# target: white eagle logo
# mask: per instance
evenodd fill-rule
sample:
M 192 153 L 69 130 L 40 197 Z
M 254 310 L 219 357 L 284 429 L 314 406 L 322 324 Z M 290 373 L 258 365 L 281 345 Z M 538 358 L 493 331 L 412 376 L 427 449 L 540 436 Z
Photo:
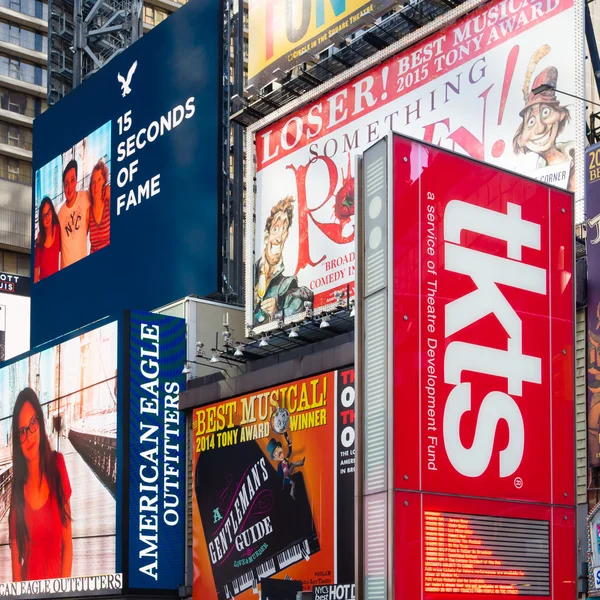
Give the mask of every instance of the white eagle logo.
M 137 67 L 137 60 L 132 65 L 129 70 L 126 79 L 118 72 L 117 78 L 122 88 L 122 97 L 124 97 L 132 91 L 130 86 L 133 75 Z

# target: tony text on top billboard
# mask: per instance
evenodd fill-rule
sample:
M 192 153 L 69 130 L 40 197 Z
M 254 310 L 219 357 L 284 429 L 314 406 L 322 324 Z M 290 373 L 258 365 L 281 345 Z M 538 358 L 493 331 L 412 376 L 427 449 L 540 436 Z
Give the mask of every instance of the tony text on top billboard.
M 217 289 L 217 232 L 219 129 L 219 115 L 222 84 L 219 65 L 221 42 L 221 20 L 220 1 L 191 3 L 130 47 L 41 116 L 34 124 L 33 249 L 32 342 L 35 346 L 110 314 L 135 306 L 148 311 L 189 294 L 207 295 Z
M 336 33 L 346 35 L 362 25 L 361 17 L 366 14 L 377 15 L 394 5 L 394 0 L 299 0 L 292 2 L 281 0 L 249 0 L 249 56 L 248 83 L 260 88 L 274 80 L 279 79 L 276 74 L 277 70 L 286 71 L 307 60 L 306 54 L 319 53 L 322 49 L 332 45 L 332 38 Z
M 301 108 L 256 131 L 256 191 L 249 205 L 256 214 L 255 233 L 247 233 L 247 255 L 254 259 L 247 262 L 246 282 L 247 326 L 260 332 L 303 316 L 308 306 L 318 311 L 336 303 L 335 291 L 353 292 L 355 275 L 355 205 L 354 158 L 390 129 L 574 192 L 579 178 L 575 167 L 581 154 L 576 143 L 584 129 L 582 107 L 554 89 L 564 89 L 579 95 L 582 41 L 574 34 L 565 39 L 564 30 L 576 32 L 581 10 L 572 0 L 545 0 L 540 3 L 491 1 L 450 25 L 382 62 Z

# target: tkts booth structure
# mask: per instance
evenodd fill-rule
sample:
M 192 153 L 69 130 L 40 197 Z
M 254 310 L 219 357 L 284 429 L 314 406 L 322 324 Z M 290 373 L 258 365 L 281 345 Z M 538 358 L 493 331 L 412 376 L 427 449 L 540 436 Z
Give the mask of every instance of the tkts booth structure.
M 576 532 L 574 478 L 574 388 L 573 195 L 405 137 L 390 135 L 365 152 L 359 163 L 358 273 L 358 413 L 364 434 L 358 480 L 364 520 L 359 541 L 359 590 L 365 598 L 380 597 L 437 599 L 466 596 L 483 600 L 491 594 L 525 595 L 536 598 L 572 599 L 576 594 Z

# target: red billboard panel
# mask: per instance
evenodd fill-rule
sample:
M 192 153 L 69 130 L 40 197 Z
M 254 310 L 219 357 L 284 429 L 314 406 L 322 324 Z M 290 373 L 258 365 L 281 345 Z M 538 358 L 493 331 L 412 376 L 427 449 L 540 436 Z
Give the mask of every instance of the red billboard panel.
M 394 340 L 395 488 L 419 491 L 574 506 L 573 286 L 573 201 L 572 194 L 413 140 L 394 137 Z
M 395 531 L 394 598 L 413 598 L 427 600 L 488 600 L 494 596 L 524 596 L 532 600 L 572 600 L 575 596 L 575 509 L 570 507 L 486 500 L 398 491 L 395 495 Z

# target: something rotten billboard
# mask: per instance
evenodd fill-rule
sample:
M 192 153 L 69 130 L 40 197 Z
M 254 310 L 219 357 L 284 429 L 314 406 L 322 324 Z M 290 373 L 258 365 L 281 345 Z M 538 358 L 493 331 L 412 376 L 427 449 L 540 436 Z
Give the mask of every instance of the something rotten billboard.
M 354 583 L 354 473 L 355 466 L 354 397 L 354 370 L 349 368 L 293 382 L 194 410 L 192 428 L 194 445 L 193 558 L 194 570 L 193 595 L 195 600 L 209 598 L 250 600 L 263 579 L 271 578 L 300 580 L 306 592 L 332 583 L 350 586 Z
M 278 78 L 273 72 L 278 69 L 286 71 L 307 60 L 305 53 L 314 54 L 333 44 L 331 37 L 336 33 L 346 36 L 361 25 L 361 17 L 366 13 L 377 15 L 383 12 L 394 4 L 396 0 L 306 0 L 291 2 L 283 0 L 249 0 L 249 38 L 248 83 L 260 88 Z
M 40 344 L 103 317 L 135 306 L 148 311 L 189 294 L 208 295 L 217 287 L 217 226 L 220 93 L 222 86 L 220 67 L 222 17 L 220 1 L 191 2 L 118 56 L 37 119 L 34 125 L 34 167 L 32 240 L 32 345 Z
M 396 597 L 442 599 L 450 592 L 484 598 L 488 594 L 521 594 L 536 598 L 570 599 L 575 596 L 574 393 L 573 194 L 408 138 L 393 136 L 393 228 L 393 310 L 394 486 L 396 490 Z M 365 210 L 368 216 L 382 203 L 374 201 Z M 421 495 L 421 503 L 414 501 L 415 491 Z M 421 572 L 421 578 L 403 574 Z
M 354 157 L 391 129 L 572 191 L 576 188 L 577 138 L 584 131 L 583 112 L 578 105 L 551 88 L 580 92 L 577 75 L 581 43 L 576 34 L 564 38 L 564 31 L 577 31 L 578 10 L 572 0 L 545 0 L 541 2 L 491 2 L 341 85 L 272 124 L 256 126 L 256 158 L 256 192 L 248 206 L 256 215 L 255 231 L 247 233 L 247 266 L 247 327 L 261 331 L 301 317 L 309 306 L 317 310 L 336 303 L 335 291 L 353 292 L 355 273 L 355 222 Z

